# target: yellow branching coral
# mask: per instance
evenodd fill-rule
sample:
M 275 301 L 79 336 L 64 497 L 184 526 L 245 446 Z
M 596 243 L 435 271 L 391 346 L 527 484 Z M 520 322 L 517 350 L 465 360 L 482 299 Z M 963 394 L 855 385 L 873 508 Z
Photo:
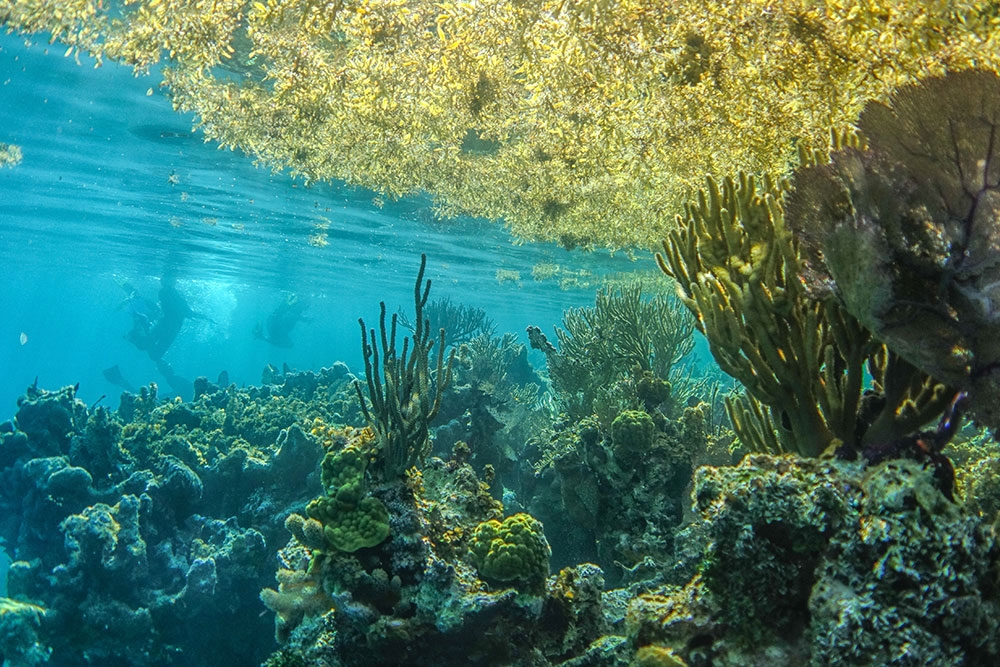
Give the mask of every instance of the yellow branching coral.
M 694 314 L 720 367 L 748 387 L 749 400 L 728 403 L 736 431 L 747 446 L 760 450 L 786 449 L 809 455 L 821 453 L 834 439 L 847 440 L 853 432 L 863 379 L 864 361 L 869 353 L 869 337 L 852 318 L 843 316 L 836 304 L 808 301 L 798 280 L 798 261 L 791 236 L 784 226 L 781 204 L 784 186 L 767 179 L 760 183 L 742 173 L 738 181 L 727 179 L 720 186 L 712 179 L 679 221 L 679 228 L 663 244 L 663 255 L 656 255 L 662 270 L 678 281 L 683 299 Z
M 735 430 L 746 446 L 759 451 L 793 451 L 806 456 L 817 456 L 834 444 L 856 449 L 872 442 L 887 442 L 911 432 L 941 413 L 953 393 L 885 348 L 835 299 L 813 300 L 800 279 L 804 264 L 796 243 L 786 226 L 783 200 L 790 189 L 787 180 L 764 177 L 760 181 L 741 173 L 737 180 L 727 179 L 720 184 L 711 179 L 678 220 L 677 228 L 662 244 L 663 252 L 656 257 L 662 271 L 677 280 L 684 303 L 696 315 L 698 328 L 706 335 L 712 354 L 722 369 L 745 385 L 747 397 L 726 402 Z M 800 150 L 803 166 L 826 163 L 826 152 Z M 860 138 L 852 133 L 834 135 L 834 148 L 860 144 Z M 874 380 L 873 392 L 864 398 L 865 369 Z
M 396 196 L 422 191 L 433 194 L 441 215 L 464 213 L 506 221 L 516 235 L 571 245 L 650 246 L 673 226 L 673 211 L 704 173 L 780 172 L 800 139 L 819 142 L 829 127 L 850 123 L 869 99 L 884 100 L 898 86 L 932 74 L 975 66 L 995 70 L 1000 66 L 1000 20 L 994 3 L 972 1 L 669 0 L 499 1 L 437 2 L 421 0 L 123 0 L 122 5 L 94 0 L 0 0 L 0 18 L 8 27 L 30 32 L 50 31 L 54 39 L 144 69 L 164 55 L 170 62 L 164 76 L 177 107 L 196 112 L 208 139 L 245 150 L 267 164 L 315 179 L 340 179 Z

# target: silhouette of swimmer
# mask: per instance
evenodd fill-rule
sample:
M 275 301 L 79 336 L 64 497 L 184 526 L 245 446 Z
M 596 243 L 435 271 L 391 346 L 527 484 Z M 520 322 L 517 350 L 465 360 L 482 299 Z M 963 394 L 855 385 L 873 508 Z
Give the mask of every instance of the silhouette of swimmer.
M 193 382 L 175 373 L 171 365 L 162 359 L 156 360 L 157 369 L 167 382 L 174 394 L 178 396 L 189 397 L 192 389 Z
M 125 378 L 117 363 L 115 365 L 103 371 L 103 375 L 107 381 L 114 385 L 119 387 L 130 393 L 135 393 L 135 387 Z
M 126 281 L 122 285 L 128 294 L 125 303 L 128 307 L 133 319 L 133 327 L 124 337 L 140 350 L 145 351 L 153 361 L 161 361 L 164 354 L 171 346 L 182 327 L 185 319 L 210 319 L 191 309 L 183 295 L 176 288 L 173 275 L 164 275 L 161 279 L 161 285 L 158 295 L 158 302 L 155 306 L 148 300 L 140 296 L 132 285 Z
M 185 396 L 189 394 L 192 383 L 174 372 L 170 364 L 162 360 L 156 360 L 156 367 L 166 380 L 174 394 L 180 396 Z M 136 393 L 135 387 L 122 373 L 118 364 L 102 371 L 105 379 L 112 384 L 121 388 L 127 392 L 134 394 Z M 228 382 L 228 374 L 224 377 Z M 220 374 L 220 379 L 224 378 Z
M 115 275 L 115 280 L 118 285 L 127 295 L 118 308 L 127 310 L 133 319 L 134 325 L 149 329 L 160 316 L 160 310 L 156 303 L 142 296 L 134 286 L 126 279 Z
M 288 348 L 292 347 L 292 341 L 289 335 L 298 322 L 304 320 L 303 314 L 307 307 L 307 302 L 301 299 L 296 295 L 290 294 L 271 312 L 266 321 L 266 327 L 260 323 L 256 324 L 253 332 L 255 337 L 263 340 L 277 347 Z

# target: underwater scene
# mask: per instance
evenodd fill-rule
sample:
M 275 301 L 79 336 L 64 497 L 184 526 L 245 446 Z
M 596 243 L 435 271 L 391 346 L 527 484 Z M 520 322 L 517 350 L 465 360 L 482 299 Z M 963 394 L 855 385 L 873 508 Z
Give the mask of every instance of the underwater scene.
M 983 666 L 1000 665 L 1000 2 L 786 0 L 472 0 L 0 0 L 0 614 L 2 666 L 530 667 Z

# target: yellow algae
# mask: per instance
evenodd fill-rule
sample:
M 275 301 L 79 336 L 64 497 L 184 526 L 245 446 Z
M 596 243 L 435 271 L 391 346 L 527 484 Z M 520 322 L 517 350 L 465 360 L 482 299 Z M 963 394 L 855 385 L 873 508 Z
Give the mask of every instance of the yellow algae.
M 178 110 L 194 111 L 207 138 L 310 180 L 342 180 L 377 190 L 379 200 L 424 192 L 432 194 L 438 216 L 465 214 L 503 221 L 520 237 L 572 246 L 650 247 L 673 228 L 675 211 L 706 174 L 783 172 L 801 140 L 822 145 L 829 128 L 852 122 L 868 99 L 885 100 L 898 86 L 942 72 L 971 68 L 999 69 L 998 20 L 990 5 L 975 1 L 717 0 L 635 0 L 434 2 L 427 0 L 258 0 L 126 0 L 120 15 L 96 0 L 0 0 L 0 13 L 8 27 L 27 32 L 49 31 L 55 41 L 145 70 L 165 58 L 164 81 Z

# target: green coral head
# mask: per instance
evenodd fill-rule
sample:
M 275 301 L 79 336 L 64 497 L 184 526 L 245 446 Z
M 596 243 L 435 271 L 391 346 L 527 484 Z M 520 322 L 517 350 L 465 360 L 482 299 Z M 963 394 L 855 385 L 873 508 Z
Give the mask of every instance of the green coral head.
M 338 452 L 331 451 L 326 454 L 321 465 L 321 480 L 327 495 L 336 496 L 343 491 L 352 493 L 356 490 L 359 498 L 361 493 L 366 466 L 366 461 L 361 452 L 353 448 L 348 448 Z
M 549 560 L 551 549 L 544 535 L 542 523 L 527 513 L 519 513 L 506 518 L 503 522 L 491 520 L 479 524 L 472 535 L 471 558 L 477 569 L 480 577 L 488 581 L 506 584 L 536 586 L 541 585 L 549 574 Z
M 388 510 L 381 501 L 372 497 L 365 497 L 352 508 L 346 508 L 330 497 L 320 497 L 310 502 L 307 507 L 307 513 L 322 524 L 325 541 L 332 550 L 346 552 L 354 552 L 360 549 L 376 546 L 388 537 L 390 530 Z
M 308 516 L 322 524 L 323 540 L 327 546 L 336 551 L 351 552 L 378 545 L 389 536 L 389 513 L 381 500 L 365 495 L 364 480 L 366 460 L 362 452 L 351 447 L 338 452 L 328 452 L 321 463 L 321 478 L 326 494 L 310 502 L 306 509 Z
M 632 453 L 642 453 L 648 451 L 654 440 L 656 429 L 655 423 L 649 414 L 640 410 L 624 410 L 612 421 L 611 430 L 612 442 L 615 452 L 623 454 Z

